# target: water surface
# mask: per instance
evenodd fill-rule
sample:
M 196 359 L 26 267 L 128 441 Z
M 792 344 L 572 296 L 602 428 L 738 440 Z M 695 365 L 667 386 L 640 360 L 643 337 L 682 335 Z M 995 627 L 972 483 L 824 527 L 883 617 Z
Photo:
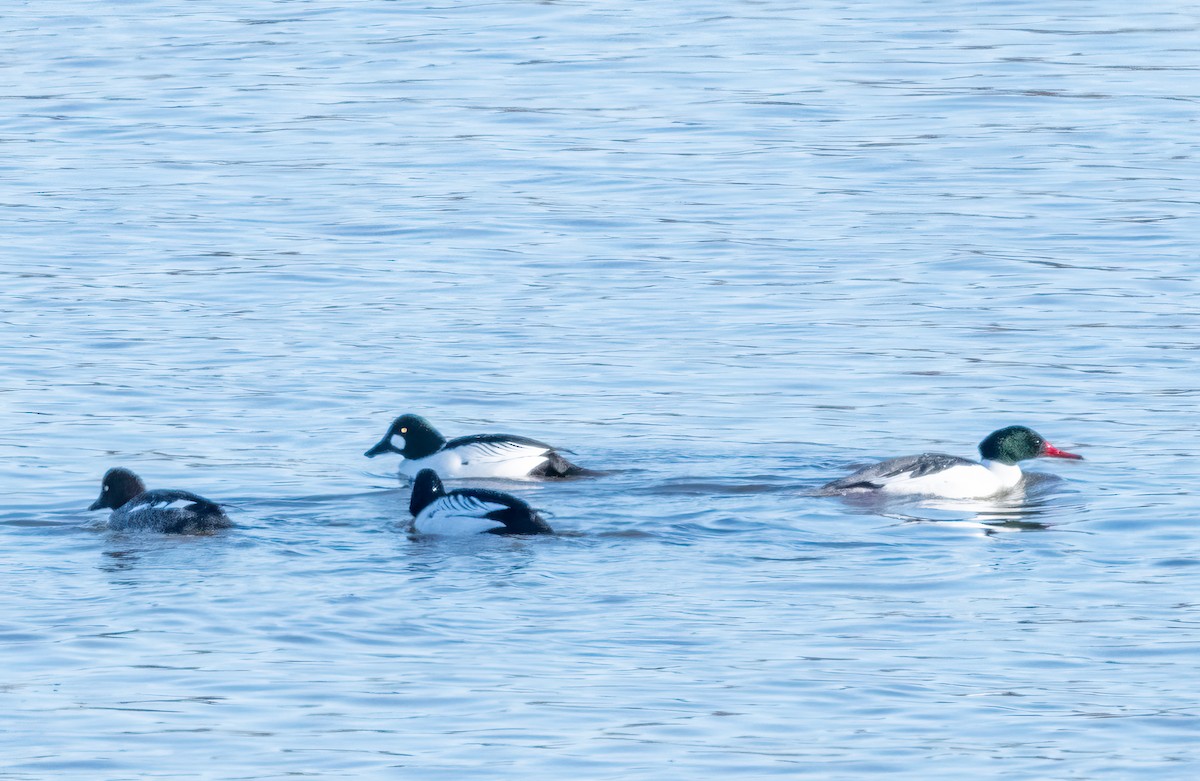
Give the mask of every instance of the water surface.
M 596 3 L 163 2 L 104 7 L 74 1 L 23 5 L 3 18 L 0 202 L 3 206 L 0 565 L 9 588 L 0 619 L 0 779 L 461 777 L 600 778 L 797 777 L 1194 778 L 1197 770 L 1200 537 L 1196 530 L 1197 162 L 1197 17 L 1187 6 L 1050 3 Z M 363 459 L 394 415 L 423 413 L 448 435 L 501 431 L 551 440 L 609 476 L 560 484 L 501 485 L 547 511 L 561 536 L 542 539 L 415 540 L 405 533 L 407 495 L 389 459 Z M 933 449 L 967 456 L 990 430 L 1020 422 L 1088 460 L 1044 463 L 1020 502 L 874 505 L 811 496 L 823 481 L 876 458 Z M 120 463 L 155 487 L 184 487 L 228 503 L 239 528 L 209 539 L 115 535 L 86 511 L 105 469 Z

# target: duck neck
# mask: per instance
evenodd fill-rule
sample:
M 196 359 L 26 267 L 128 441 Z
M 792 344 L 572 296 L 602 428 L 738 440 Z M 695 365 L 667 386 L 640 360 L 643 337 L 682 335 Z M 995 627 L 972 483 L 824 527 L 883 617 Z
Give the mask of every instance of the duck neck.
M 402 435 L 405 443 L 403 448 L 398 451 L 404 458 L 411 460 L 419 460 L 435 453 L 442 449 L 448 441 L 433 428 L 413 428 L 407 433 Z
M 981 462 L 1002 484 L 1006 488 L 1011 488 L 1017 485 L 1021 481 L 1023 473 L 1018 464 L 1008 464 L 983 458 Z
M 431 503 L 445 494 L 444 488 L 439 478 L 430 470 L 423 470 L 415 480 L 410 498 L 410 512 L 413 516 L 417 515 Z

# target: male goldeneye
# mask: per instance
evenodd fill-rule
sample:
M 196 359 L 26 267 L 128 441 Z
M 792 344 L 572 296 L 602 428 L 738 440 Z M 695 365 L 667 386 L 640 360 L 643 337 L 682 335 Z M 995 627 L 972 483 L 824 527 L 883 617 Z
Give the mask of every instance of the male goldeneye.
M 148 491 L 143 481 L 129 469 L 118 467 L 108 470 L 104 476 L 100 496 L 88 509 L 95 510 L 106 508 L 113 508 L 108 524 L 111 529 L 126 531 L 153 531 L 177 534 L 192 534 L 209 532 L 230 527 L 232 523 L 217 503 L 187 491 L 164 489 Z
M 425 468 L 416 475 L 410 499 L 410 511 L 414 517 L 412 529 L 419 534 L 468 535 L 483 533 L 502 535 L 552 534 L 553 530 L 525 501 L 511 495 L 490 489 L 457 489 L 447 493 L 435 470 Z
M 424 469 L 432 469 L 445 478 L 501 478 L 518 479 L 534 477 L 568 477 L 586 474 L 587 470 L 571 463 L 550 445 L 521 436 L 494 434 L 464 436 L 447 441 L 426 419 L 418 415 L 406 414 L 395 419 L 385 436 L 363 455 L 371 457 L 387 452 L 395 452 L 403 457 L 399 470 L 400 474 L 411 478 Z
M 983 461 L 977 462 L 951 455 L 932 453 L 892 458 L 859 470 L 847 476 L 827 483 L 818 491 L 823 494 L 846 494 L 875 493 L 883 495 L 913 495 L 955 499 L 987 498 L 1010 490 L 1020 483 L 1023 474 L 1017 462 L 1041 456 L 1070 459 L 1083 459 L 1078 455 L 1063 451 L 1053 446 L 1035 432 L 1025 426 L 1010 426 L 998 430 L 987 436 L 978 446 Z

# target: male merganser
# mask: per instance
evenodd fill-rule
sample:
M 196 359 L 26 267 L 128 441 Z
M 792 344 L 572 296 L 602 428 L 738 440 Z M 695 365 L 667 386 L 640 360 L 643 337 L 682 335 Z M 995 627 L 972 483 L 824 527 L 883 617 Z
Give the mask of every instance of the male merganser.
M 548 444 L 521 436 L 494 434 L 464 436 L 447 441 L 426 419 L 418 415 L 406 414 L 395 419 L 384 437 L 364 454 L 369 458 L 387 452 L 394 452 L 404 456 L 399 468 L 400 474 L 411 478 L 424 469 L 432 469 L 445 478 L 501 478 L 518 479 L 534 477 L 569 477 L 588 473 L 583 469 L 569 462 Z
M 107 470 L 103 478 L 100 496 L 88 509 L 92 511 L 104 508 L 113 508 L 108 524 L 111 529 L 125 531 L 152 531 L 176 534 L 190 534 L 205 533 L 230 527 L 232 523 L 218 504 L 188 491 L 164 489 L 148 491 L 143 481 L 131 470 L 118 467 Z
M 514 496 L 490 489 L 457 489 L 447 493 L 435 470 L 423 469 L 416 475 L 410 500 L 410 511 L 414 516 L 413 531 L 421 534 L 464 535 L 487 533 L 501 535 L 552 534 L 553 530 L 530 505 Z
M 1018 462 L 1040 456 L 1081 460 L 1082 456 L 1066 452 L 1053 446 L 1035 432 L 1025 426 L 1010 426 L 996 431 L 986 437 L 979 446 L 982 463 L 951 455 L 932 453 L 894 458 L 863 468 L 845 477 L 827 483 L 819 490 L 821 494 L 857 494 L 870 492 L 888 495 L 916 495 L 955 499 L 987 498 L 1011 490 L 1021 482 L 1022 474 Z

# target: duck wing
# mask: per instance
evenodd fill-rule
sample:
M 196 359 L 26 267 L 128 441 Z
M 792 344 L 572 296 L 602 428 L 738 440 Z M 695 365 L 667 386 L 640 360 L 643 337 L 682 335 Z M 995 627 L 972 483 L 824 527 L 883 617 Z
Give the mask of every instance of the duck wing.
M 543 456 L 552 451 L 553 447 L 543 442 L 523 437 L 507 435 L 474 435 L 452 439 L 443 448 L 459 452 L 464 463 L 506 461 L 516 459 Z
M 490 531 L 505 526 L 503 521 L 490 516 L 495 513 L 509 509 L 507 504 L 493 501 L 462 491 L 454 491 L 433 501 L 418 513 L 414 520 L 413 527 L 416 532 L 424 534 L 467 535 Z
M 199 513 L 222 513 L 220 506 L 215 502 L 188 491 L 169 489 L 157 489 L 144 492 L 134 499 L 134 505 L 141 507 L 154 507 L 160 509 L 184 509 Z
M 854 489 L 879 489 L 890 483 L 933 475 L 956 466 L 978 466 L 977 462 L 957 456 L 939 453 L 924 453 L 919 455 L 896 457 L 862 468 L 851 474 L 825 484 L 820 490 L 824 493 L 834 493 Z
M 465 489 L 455 491 L 437 499 L 420 512 L 414 520 L 413 529 L 420 533 L 455 535 L 474 534 L 486 532 L 496 534 L 525 534 L 550 533 L 550 528 L 527 503 L 510 495 L 486 489 Z

